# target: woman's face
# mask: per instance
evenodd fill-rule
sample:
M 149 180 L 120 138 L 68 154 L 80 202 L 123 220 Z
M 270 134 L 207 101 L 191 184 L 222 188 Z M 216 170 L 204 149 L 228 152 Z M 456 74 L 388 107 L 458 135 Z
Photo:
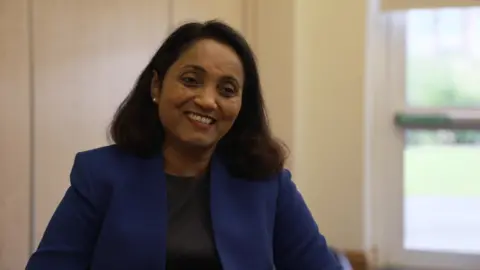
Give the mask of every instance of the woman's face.
M 242 103 L 242 93 L 244 81 L 243 64 L 233 49 L 228 46 L 211 39 L 204 39 L 196 42 L 186 50 L 168 70 L 160 87 L 156 73 L 152 83 L 152 94 L 158 104 L 158 112 L 165 131 L 166 143 L 178 142 L 187 144 L 191 146 L 212 147 L 230 130 L 239 113 Z

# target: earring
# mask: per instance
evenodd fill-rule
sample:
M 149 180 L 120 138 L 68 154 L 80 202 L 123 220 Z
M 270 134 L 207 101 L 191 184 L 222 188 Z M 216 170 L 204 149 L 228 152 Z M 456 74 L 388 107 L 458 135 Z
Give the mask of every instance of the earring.
M 155 103 L 157 103 L 157 99 L 155 97 L 151 100 Z

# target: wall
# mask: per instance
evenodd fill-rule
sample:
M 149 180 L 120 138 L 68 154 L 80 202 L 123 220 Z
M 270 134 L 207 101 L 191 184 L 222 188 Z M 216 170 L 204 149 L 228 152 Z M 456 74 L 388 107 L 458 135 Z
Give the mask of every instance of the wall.
M 282 139 L 290 149 L 291 154 L 288 166 L 292 171 L 296 169 L 293 167 L 294 153 L 294 137 L 295 131 L 293 126 L 294 118 L 294 106 L 293 102 L 295 94 L 294 89 L 294 25 L 294 1 L 290 0 L 265 0 L 263 1 L 258 1 L 255 9 L 257 12 L 256 16 L 254 42 L 255 40 L 254 49 L 258 57 L 258 61 L 266 103 L 269 112 L 270 120 L 275 135 Z
M 29 209 L 30 203 L 29 196 L 30 160 L 29 156 L 30 148 L 30 109 L 29 61 L 28 30 L 27 23 L 26 0 L 18 0 L 10 1 L 0 0 L 0 269 L 5 270 L 22 269 L 13 265 L 20 266 L 27 259 L 30 239 L 29 228 L 30 213 Z
M 300 189 L 310 204 L 311 209 L 320 225 L 321 230 L 328 236 L 331 243 L 341 248 L 362 249 L 364 244 L 363 185 L 363 99 L 364 56 L 366 25 L 366 4 L 364 0 L 350 0 L 346 1 L 330 0 L 317 1 L 313 0 L 296 1 L 295 50 L 296 54 L 295 103 L 295 170 Z
M 258 26 L 256 38 L 256 49 L 259 59 L 265 92 L 274 131 L 289 144 L 292 151 L 290 166 L 294 174 L 294 179 L 309 205 L 322 231 L 333 245 L 346 249 L 363 250 L 366 243 L 364 206 L 364 171 L 363 88 L 367 1 L 363 0 L 340 1 L 336 0 L 263 0 L 258 5 Z

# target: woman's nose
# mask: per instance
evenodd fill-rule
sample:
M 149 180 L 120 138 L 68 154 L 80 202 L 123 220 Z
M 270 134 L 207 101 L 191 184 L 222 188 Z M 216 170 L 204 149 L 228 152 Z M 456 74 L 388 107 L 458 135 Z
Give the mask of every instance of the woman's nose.
M 216 87 L 212 86 L 206 86 L 200 91 L 199 91 L 197 96 L 195 98 L 195 103 L 200 107 L 205 110 L 213 110 L 217 109 L 217 102 L 216 97 L 217 99 L 217 94 Z

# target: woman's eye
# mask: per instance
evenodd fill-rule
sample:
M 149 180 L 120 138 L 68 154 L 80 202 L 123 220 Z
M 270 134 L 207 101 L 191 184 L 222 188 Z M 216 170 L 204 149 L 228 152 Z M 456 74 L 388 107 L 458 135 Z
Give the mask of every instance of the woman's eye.
M 235 95 L 237 91 L 236 87 L 232 85 L 224 85 L 222 88 L 222 92 L 223 92 L 228 95 Z
M 234 93 L 235 91 L 235 89 L 231 87 L 226 87 L 224 88 L 226 92 L 230 93 Z
M 181 79 L 182 83 L 184 83 L 186 85 L 190 86 L 197 85 L 198 83 L 198 81 L 193 77 L 182 77 Z
M 237 93 L 237 87 L 234 87 L 236 86 L 230 83 L 226 83 L 221 86 L 221 91 L 227 94 L 232 95 L 236 93 Z

